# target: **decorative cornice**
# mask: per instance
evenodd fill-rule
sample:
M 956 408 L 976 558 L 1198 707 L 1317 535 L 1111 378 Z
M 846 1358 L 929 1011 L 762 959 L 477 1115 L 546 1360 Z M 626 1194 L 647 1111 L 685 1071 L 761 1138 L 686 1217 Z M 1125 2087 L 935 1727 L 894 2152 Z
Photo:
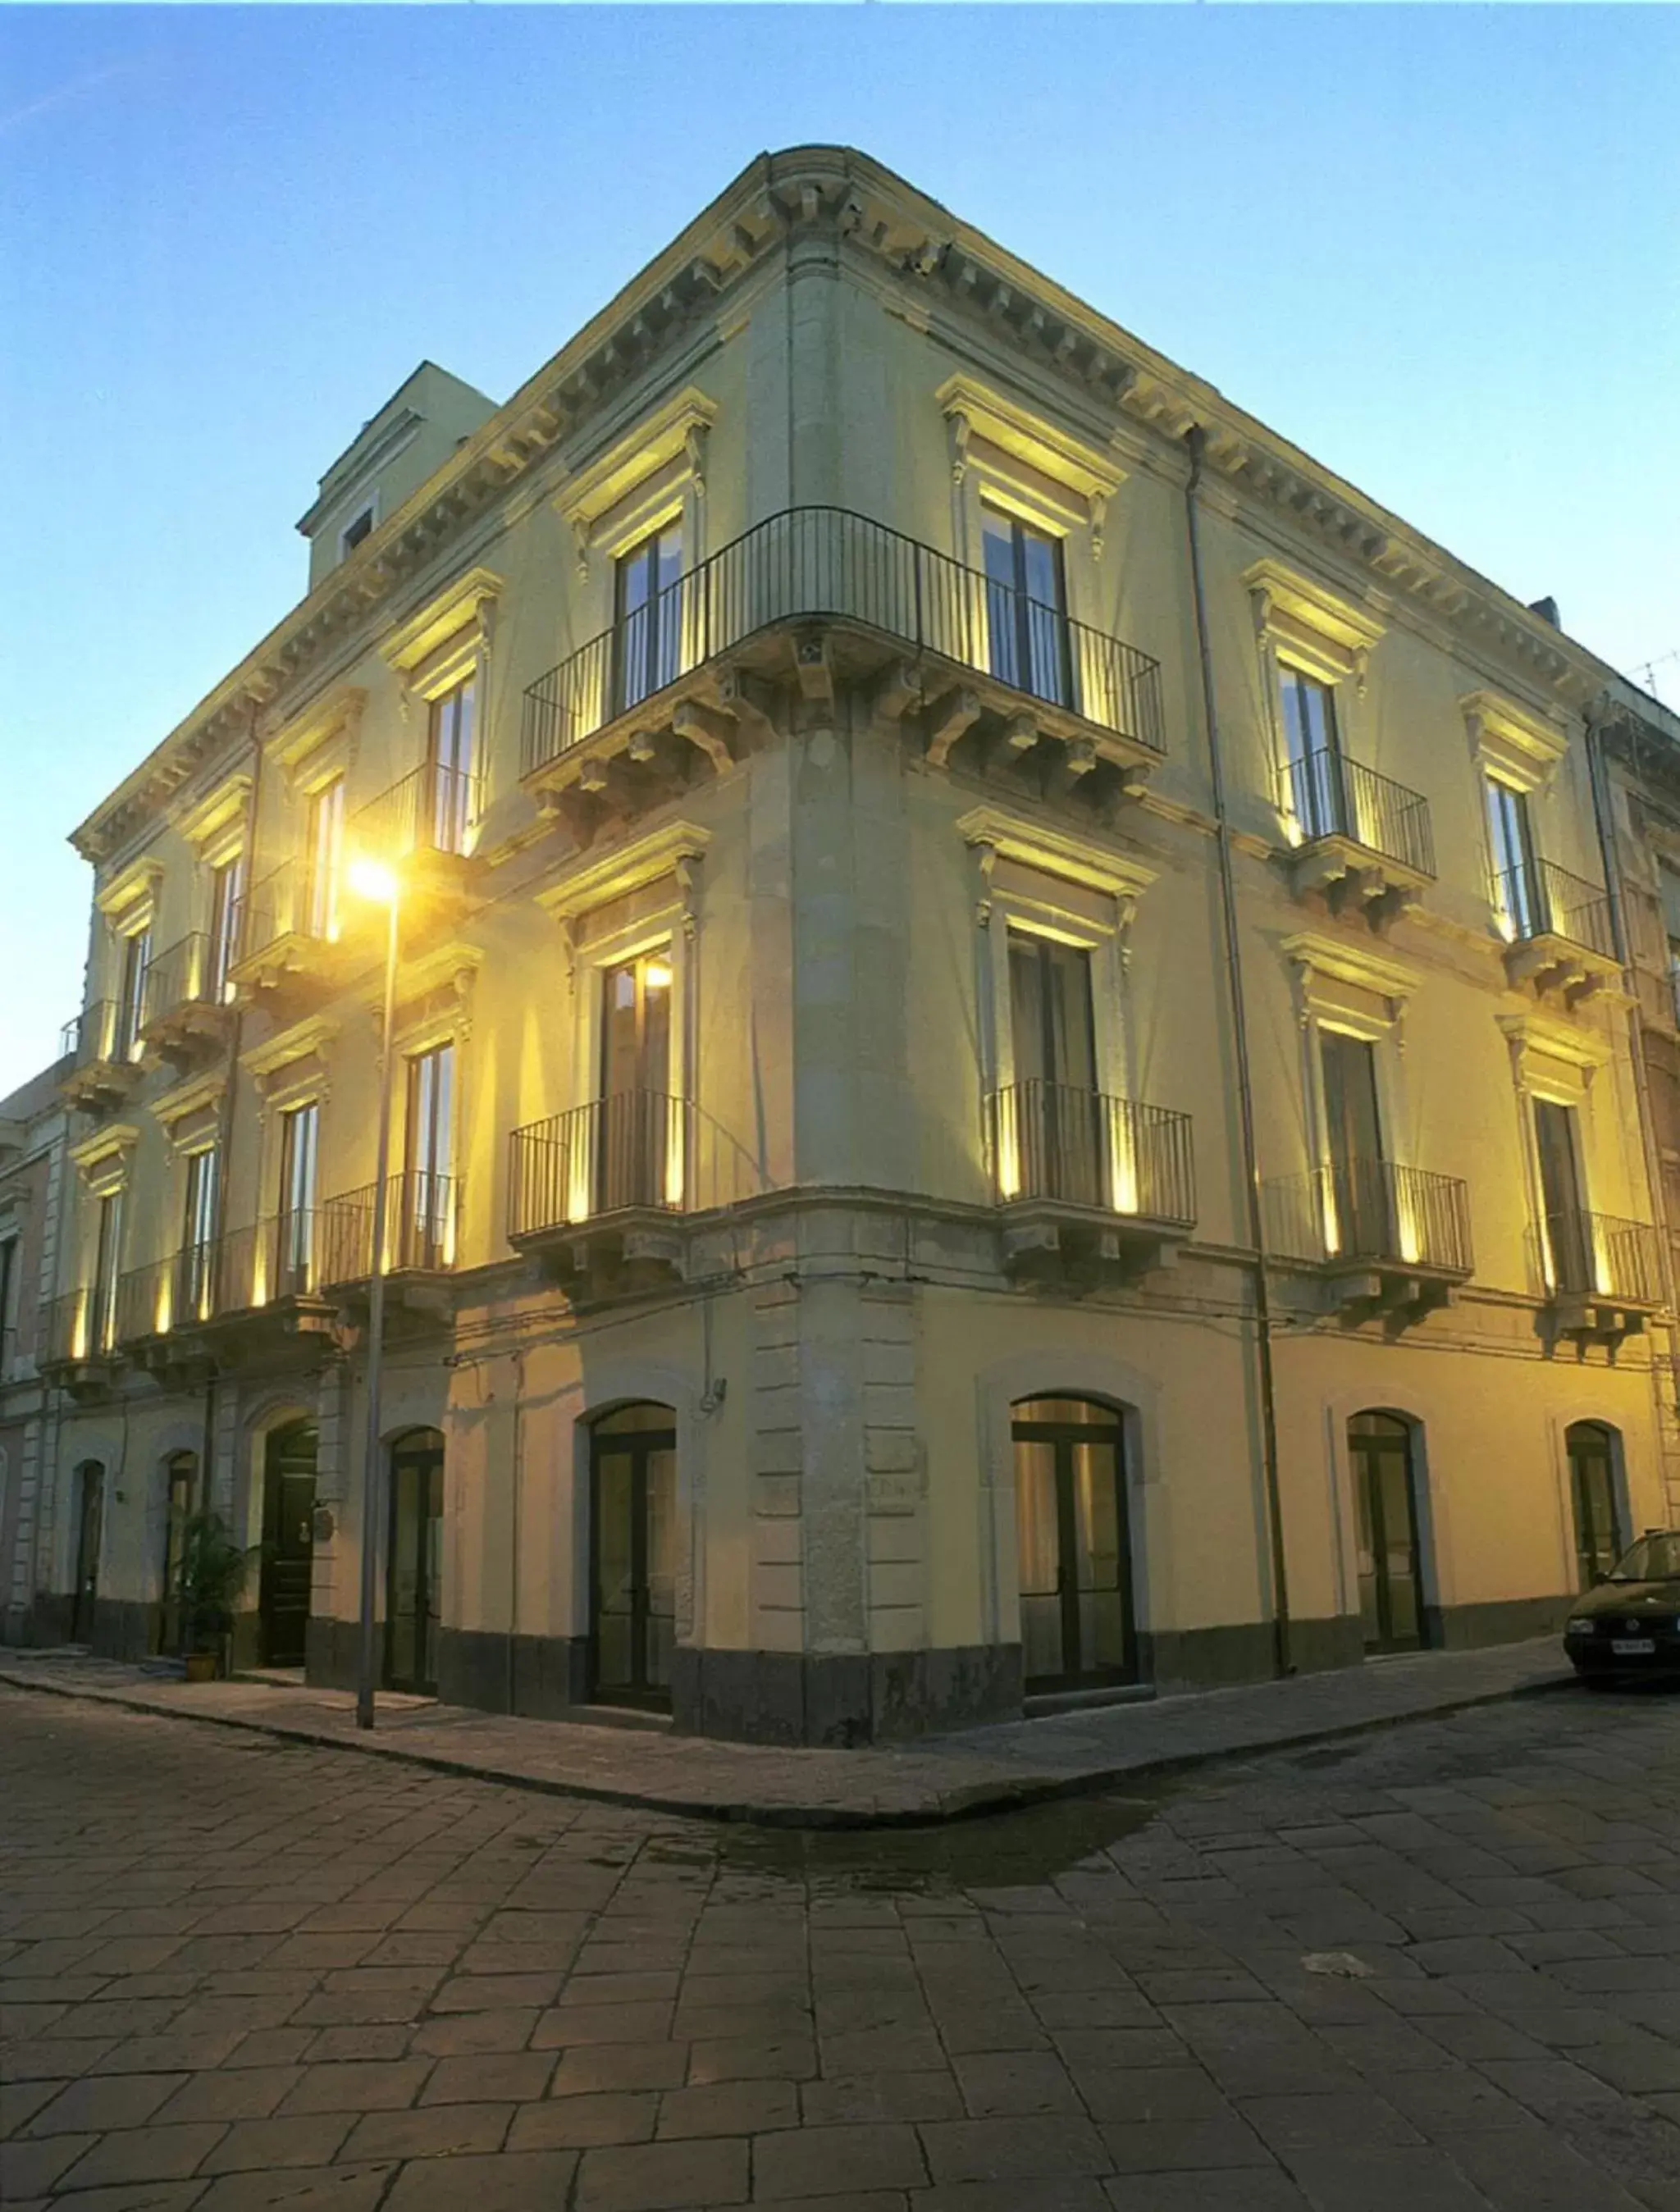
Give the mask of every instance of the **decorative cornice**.
M 107 1164 L 123 1165 L 139 1143 L 140 1129 L 131 1124 L 107 1124 L 76 1146 L 68 1148 L 68 1156 L 84 1180 L 93 1181 L 98 1170 Z
M 1416 968 L 1374 952 L 1358 944 L 1315 932 L 1301 932 L 1284 940 L 1281 949 L 1299 970 L 1324 975 L 1401 1003 L 1417 989 L 1423 977 Z
M 717 343 L 720 304 L 777 252 L 796 255 L 810 244 L 859 257 L 891 288 L 895 309 L 925 329 L 941 322 L 1036 380 L 1053 379 L 1084 417 L 1118 431 L 1120 414 L 1175 444 L 1194 426 L 1205 429 L 1209 469 L 1279 520 L 1371 574 L 1547 693 L 1577 702 L 1615 673 L 1529 611 L 1183 370 L 867 157 L 847 148 L 803 147 L 755 161 L 496 412 L 368 541 L 283 619 L 72 835 L 76 849 L 94 862 L 108 857 L 197 768 L 248 732 L 253 714 L 266 709 L 360 629 L 374 612 L 437 566 L 447 548 L 558 448 L 577 448 L 637 377 L 706 337 Z
M 964 815 L 956 823 L 957 831 L 970 846 L 1125 902 L 1134 902 L 1156 878 L 1158 872 L 1121 853 L 992 805 L 982 805 Z
M 152 899 L 165 872 L 161 863 L 154 858 L 146 857 L 135 861 L 96 891 L 94 901 L 96 908 L 108 918 L 118 918 L 131 908 Z
M 244 815 L 253 781 L 251 774 L 241 771 L 217 781 L 208 793 L 195 802 L 180 815 L 177 825 L 184 839 L 199 848 Z
M 483 623 L 485 605 L 496 602 L 505 587 L 502 578 L 480 565 L 435 595 L 378 645 L 380 657 L 393 669 L 406 676 L 463 630 Z
M 240 1066 L 256 1079 L 261 1090 L 273 1074 L 289 1064 L 313 1054 L 321 1057 L 338 1034 L 340 1024 L 332 1016 L 314 1016 L 296 1024 L 240 1055 Z
M 1568 732 L 1523 709 L 1514 702 L 1487 690 L 1479 690 L 1462 696 L 1459 702 L 1472 752 L 1483 765 L 1493 767 L 1525 787 L 1537 788 L 1549 779 L 1567 751 Z
M 710 832 L 688 822 L 677 822 L 609 851 L 534 894 L 535 902 L 557 921 L 563 923 L 614 898 L 624 896 L 669 873 L 681 878 L 684 870 L 703 856 L 710 842 Z

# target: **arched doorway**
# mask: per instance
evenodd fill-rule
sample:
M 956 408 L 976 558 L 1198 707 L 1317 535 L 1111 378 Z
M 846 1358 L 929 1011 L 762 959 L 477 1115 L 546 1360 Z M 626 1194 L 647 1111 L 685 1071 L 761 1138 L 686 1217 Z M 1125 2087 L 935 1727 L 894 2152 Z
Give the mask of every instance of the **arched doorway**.
M 425 1427 L 398 1437 L 390 1450 L 390 1520 L 387 1585 L 386 1680 L 388 1688 L 423 1695 L 435 1694 L 437 1635 L 441 1591 L 444 1438 L 437 1430 Z
M 1572 1425 L 1565 1436 L 1569 1462 L 1578 1585 L 1583 1591 L 1606 1576 L 1628 1544 L 1616 1497 L 1611 1429 L 1596 1422 L 1584 1421 Z
M 82 1463 L 77 1470 L 77 1536 L 70 1638 L 76 1643 L 89 1643 L 94 1633 L 102 1534 L 105 1469 L 100 1462 L 90 1461 Z
M 1073 1397 L 1021 1401 L 1012 1409 L 1024 1678 L 1029 1692 L 1135 1680 L 1138 1666 L 1124 1481 L 1123 1441 L 1120 1416 L 1110 1407 Z
M 641 1403 L 624 1407 L 596 1420 L 591 1427 L 589 1666 L 591 1696 L 601 1701 L 665 1709 L 669 1707 L 674 1622 L 676 1527 L 676 1442 L 674 1411 L 663 1404 Z
M 1419 1649 L 1426 1641 L 1421 1580 L 1412 1430 L 1410 1423 L 1393 1414 L 1373 1411 L 1356 1413 L 1348 1423 L 1348 1450 L 1354 1485 L 1360 1601 L 1365 1649 L 1371 1653 Z
M 272 1667 L 301 1667 L 305 1663 L 311 1592 L 318 1433 L 314 1422 L 301 1420 L 270 1432 L 265 1451 L 263 1549 L 259 1592 L 259 1647 L 261 1664 Z
M 198 1462 L 194 1452 L 175 1452 L 164 1463 L 164 1520 L 158 1648 L 161 1653 L 179 1653 L 183 1648 L 185 1626 L 180 1588 L 186 1527 L 194 1510 Z

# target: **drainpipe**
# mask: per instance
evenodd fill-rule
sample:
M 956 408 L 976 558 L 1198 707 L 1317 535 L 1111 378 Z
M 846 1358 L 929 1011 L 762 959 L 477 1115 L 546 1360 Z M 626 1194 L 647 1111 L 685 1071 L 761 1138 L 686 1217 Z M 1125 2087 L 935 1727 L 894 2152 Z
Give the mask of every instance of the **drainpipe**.
M 1273 1621 L 1274 1664 L 1279 1677 L 1293 1673 L 1278 1451 L 1271 1295 L 1265 1247 L 1231 830 L 1227 815 L 1200 546 L 1196 494 L 1202 474 L 1205 433 L 1198 424 L 1184 434 L 1190 463 L 1185 494 L 1189 555 L 1217 842 L 1227 981 L 1235 1057 L 1240 1132 L 1248 1200 L 1249 1235 L 1256 1256 L 1257 1367 L 1261 1409 L 1263 1465 L 1274 1601 Z
M 1667 1216 L 1666 1192 L 1663 1183 L 1637 990 L 1627 989 L 1626 1015 L 1644 1161 L 1653 1222 L 1659 1241 L 1660 1279 L 1665 1304 L 1671 1315 L 1676 1311 L 1676 1284 Z M 1601 737 L 1602 716 L 1589 710 L 1585 718 L 1586 748 L 1595 824 L 1605 880 L 1616 957 L 1622 967 L 1625 990 L 1633 968 L 1623 905 L 1621 871 Z M 1659 1370 L 1654 1362 L 1651 1370 L 1659 1457 L 1661 1464 L 1665 1406 Z M 1675 1340 L 1670 1327 L 1671 1353 Z

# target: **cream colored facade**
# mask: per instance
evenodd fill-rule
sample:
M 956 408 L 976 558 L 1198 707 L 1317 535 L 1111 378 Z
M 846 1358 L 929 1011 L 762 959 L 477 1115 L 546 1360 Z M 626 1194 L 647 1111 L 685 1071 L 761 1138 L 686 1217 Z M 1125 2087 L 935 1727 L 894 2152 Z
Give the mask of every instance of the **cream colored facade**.
M 423 370 L 335 465 L 312 513 L 312 592 L 80 830 L 96 907 L 76 1098 L 80 1205 L 48 1367 L 69 1396 L 38 1618 L 63 1627 L 82 1491 L 105 1486 L 95 1640 L 136 1650 L 158 1639 L 172 1468 L 267 1548 L 237 1647 L 343 1682 L 354 1667 L 382 919 L 346 887 L 352 854 L 399 854 L 405 876 L 385 1438 L 403 1500 L 388 1538 L 393 1674 L 475 1705 L 551 1712 L 618 1694 L 626 1638 L 683 1727 L 782 1740 L 848 1742 L 1020 1711 L 1024 1690 L 1137 1678 L 1169 1688 L 1357 1660 L 1370 1642 L 1487 1640 L 1552 1625 L 1578 1580 L 1579 1424 L 1598 1437 L 1620 1531 L 1671 1519 L 1652 1349 L 1666 1300 L 1586 741 L 1610 673 L 1542 619 L 865 156 L 807 148 L 757 162 L 502 408 Z M 423 483 L 380 474 L 408 416 L 407 454 L 450 446 Z M 1413 1501 L 1412 1535 L 1368 1527 L 1370 1488 Z M 607 1520 L 648 1498 L 642 1551 L 619 1558 Z

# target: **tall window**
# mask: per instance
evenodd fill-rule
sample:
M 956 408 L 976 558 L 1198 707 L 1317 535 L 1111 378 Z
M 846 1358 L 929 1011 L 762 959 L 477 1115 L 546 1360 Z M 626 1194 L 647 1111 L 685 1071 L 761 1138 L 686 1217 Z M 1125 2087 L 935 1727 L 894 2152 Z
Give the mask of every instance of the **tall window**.
M 1593 1288 L 1588 1224 L 1584 1209 L 1578 1117 L 1573 1106 L 1538 1098 L 1534 1102 L 1534 1123 L 1540 1176 L 1543 1215 L 1542 1233 L 1555 1289 L 1567 1292 L 1584 1291 Z
M 303 929 L 309 936 L 331 941 L 338 938 L 339 924 L 339 898 L 344 813 L 344 779 L 339 775 L 309 795 L 305 834 L 305 878 L 302 912 Z
M 143 1012 L 145 979 L 150 957 L 151 937 L 149 927 L 131 933 L 123 937 L 114 1054 L 120 1061 L 137 1057 Z
M 1333 688 L 1286 662 L 1279 670 L 1281 703 L 1286 744 L 1291 806 L 1307 837 L 1319 837 L 1346 830 L 1339 775 L 1338 736 Z
M 317 1180 L 319 1105 L 312 1101 L 283 1114 L 281 1118 L 281 1163 L 277 1248 L 278 1279 L 276 1287 L 279 1296 L 306 1294 L 313 1285 L 313 1230 Z
M 420 1267 L 447 1266 L 453 1261 L 451 1167 L 453 1157 L 453 1045 L 447 1042 L 411 1057 L 407 1064 L 406 1158 L 404 1200 L 399 1218 L 399 1265 Z
M 1495 906 L 1512 934 L 1519 939 L 1531 937 L 1545 927 L 1526 795 L 1495 777 L 1486 779 Z
M 1319 1033 L 1330 1188 L 1325 1224 L 1330 1249 L 1339 1255 L 1386 1257 L 1392 1247 L 1379 1109 L 1375 1049 L 1368 1041 L 1327 1029 Z
M 94 1276 L 88 1316 L 86 1351 L 92 1357 L 108 1350 L 115 1339 L 116 1296 L 119 1267 L 122 1220 L 122 1199 L 120 1192 L 112 1192 L 100 1198 L 96 1218 Z
M 1578 1584 L 1585 1591 L 1609 1575 L 1626 1545 L 1622 1531 L 1611 1450 L 1611 1431 L 1599 1424 L 1582 1421 L 1570 1426 L 1566 1437 L 1570 1471 Z
M 668 1202 L 673 1166 L 680 1191 L 680 1110 L 670 1098 L 673 971 L 668 951 L 660 947 L 611 968 L 603 972 L 597 1180 L 600 1210 Z
M 683 556 L 682 526 L 674 522 L 646 539 L 617 562 L 617 662 L 616 679 L 617 710 L 621 712 L 673 681 L 679 672 Z
M 428 813 L 422 823 L 423 835 L 436 852 L 458 854 L 465 851 L 468 832 L 477 817 L 477 799 L 474 761 L 475 683 L 470 678 L 430 703 L 429 742 Z
M 1104 1203 L 1102 1173 L 1103 1115 L 1098 1098 L 1091 963 L 1088 951 L 1012 929 L 1007 939 L 1014 1085 L 999 1102 L 998 1146 L 1001 1186 L 1023 1197 L 1054 1197 L 1080 1204 Z
M 14 1345 L 15 1327 L 14 1310 L 17 1278 L 18 1237 L 12 1236 L 0 1241 L 0 1378 L 8 1371 Z
M 1060 704 L 1072 703 L 1062 546 L 1059 539 L 1013 516 L 989 507 L 983 511 L 983 535 L 991 672 L 1015 688 Z
M 232 996 L 228 975 L 239 955 L 238 936 L 245 886 L 246 870 L 244 854 L 240 852 L 217 866 L 211 871 L 209 956 L 208 995 L 214 1003 L 223 1003 Z
M 180 1295 L 182 1319 L 205 1319 L 212 1310 L 212 1288 L 219 1176 L 219 1153 L 215 1146 L 188 1155 L 182 1243 Z

